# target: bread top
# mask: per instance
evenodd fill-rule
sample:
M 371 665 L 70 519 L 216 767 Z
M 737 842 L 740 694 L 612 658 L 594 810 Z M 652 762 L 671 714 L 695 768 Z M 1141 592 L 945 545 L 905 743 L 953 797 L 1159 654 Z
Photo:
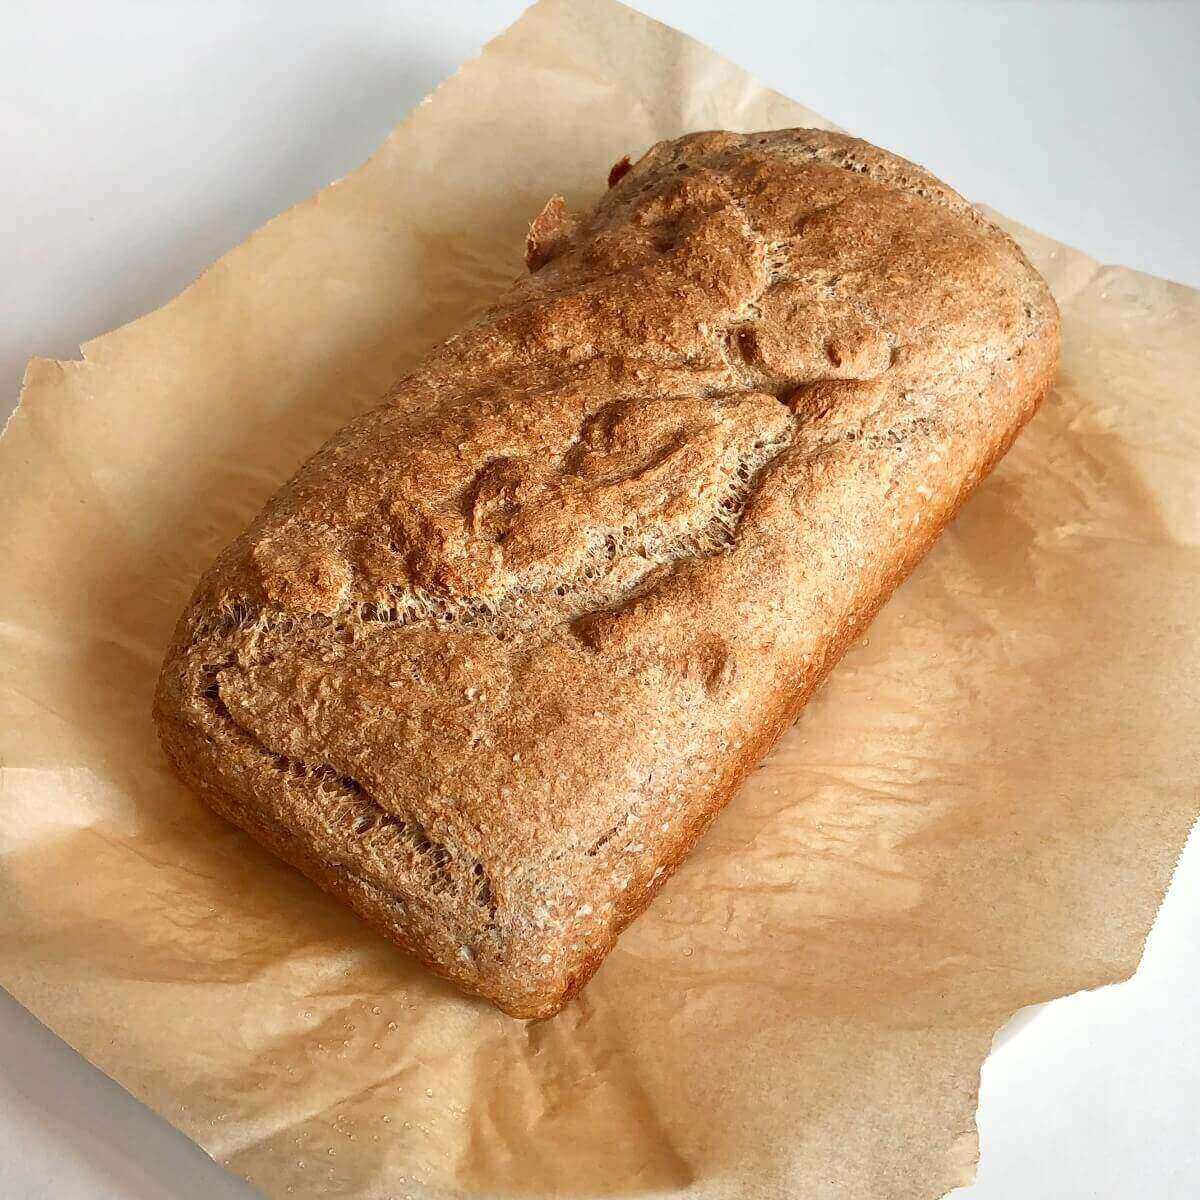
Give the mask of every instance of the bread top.
M 165 745 L 186 775 L 282 826 L 330 865 L 398 901 L 403 940 L 439 969 L 523 1016 L 552 1010 L 587 975 L 762 749 L 764 731 L 777 726 L 1019 426 L 1054 368 L 1058 318 L 1049 292 L 1010 238 L 925 170 L 856 139 L 809 129 L 756 134 L 702 133 L 657 145 L 633 166 L 618 163 L 605 198 L 577 219 L 555 198 L 532 224 L 524 276 L 482 317 L 437 349 L 376 408 L 346 426 L 300 470 L 202 579 L 167 658 L 157 704 Z

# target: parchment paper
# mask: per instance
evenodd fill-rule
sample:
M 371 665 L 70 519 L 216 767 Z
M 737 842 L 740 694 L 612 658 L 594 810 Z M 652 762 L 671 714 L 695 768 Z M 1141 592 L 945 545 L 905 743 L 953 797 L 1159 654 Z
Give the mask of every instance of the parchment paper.
M 210 1152 L 272 1195 L 449 1196 L 936 1197 L 973 1175 L 978 1070 L 996 1030 L 1018 1007 L 1130 974 L 1194 816 L 1200 656 L 1195 637 L 1200 529 L 1200 296 L 1180 286 L 1095 262 L 1026 231 L 1016 233 L 1053 285 L 1066 318 L 1062 381 L 1043 412 L 651 910 L 627 935 L 583 997 L 550 1023 L 518 1024 L 428 976 L 304 881 L 203 810 L 168 774 L 147 715 L 166 637 L 198 573 L 304 456 L 519 272 L 525 225 L 554 191 L 586 204 L 617 157 L 689 130 L 824 123 L 693 41 L 606 0 L 546 0 L 437 91 L 359 171 L 270 223 L 163 309 L 86 345 L 84 362 L 31 362 L 22 403 L 0 447 L 0 754 L 0 982 L 63 1038 Z

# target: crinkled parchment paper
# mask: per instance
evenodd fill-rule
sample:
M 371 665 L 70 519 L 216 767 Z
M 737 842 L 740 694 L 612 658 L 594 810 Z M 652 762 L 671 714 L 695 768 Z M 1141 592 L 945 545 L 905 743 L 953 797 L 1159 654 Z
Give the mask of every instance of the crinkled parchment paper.
M 361 170 L 268 224 L 166 307 L 87 345 L 83 362 L 35 361 L 0 452 L 0 754 L 0 983 L 68 1042 L 221 1160 L 272 1195 L 453 1196 L 935 1197 L 972 1176 L 978 1072 L 995 1031 L 1018 1007 L 1130 974 L 1194 816 L 1200 653 L 1194 633 L 1200 566 L 1200 295 L 1160 280 L 1105 266 L 1023 230 L 1016 234 L 1053 285 L 1066 318 L 1062 381 L 1042 413 L 647 915 L 626 936 L 583 997 L 552 1022 L 519 1024 L 435 981 L 304 881 L 202 809 L 168 774 L 148 716 L 153 682 L 167 635 L 200 570 L 304 457 L 518 273 L 526 223 L 554 191 L 581 205 L 598 193 L 613 160 L 689 130 L 822 123 L 688 38 L 605 0 L 546 0 L 436 92 Z

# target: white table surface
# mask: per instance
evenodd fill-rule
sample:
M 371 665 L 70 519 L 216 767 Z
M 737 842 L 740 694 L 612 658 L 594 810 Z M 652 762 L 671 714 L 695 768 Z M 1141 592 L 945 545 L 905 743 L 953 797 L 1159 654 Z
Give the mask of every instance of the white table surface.
M 0 17 L 0 419 L 14 403 L 27 356 L 72 357 L 79 343 L 160 305 L 272 215 L 359 164 L 412 105 L 521 11 L 520 0 L 408 4 L 354 0 L 193 0 L 189 3 L 3 0 Z M 683 28 L 843 126 L 927 165 L 967 194 L 1099 257 L 1200 286 L 1200 2 L 864 2 L 860 0 L 638 0 L 637 7 Z M 1196 1200 L 1200 1191 L 1200 838 L 1194 834 L 1134 981 L 1027 1010 L 1008 1027 L 984 1069 L 980 1120 L 983 1154 L 979 1182 L 955 1200 Z M 0 991 L 0 1196 L 5 1200 L 244 1199 L 255 1194 L 90 1066 Z

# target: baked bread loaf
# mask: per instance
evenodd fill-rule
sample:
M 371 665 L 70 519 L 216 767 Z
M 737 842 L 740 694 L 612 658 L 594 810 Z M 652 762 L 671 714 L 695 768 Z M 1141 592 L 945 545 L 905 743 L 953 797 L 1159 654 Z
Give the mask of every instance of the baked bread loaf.
M 853 138 L 805 129 L 746 135 L 703 133 L 656 145 L 634 165 L 621 161 L 597 207 L 577 220 L 553 199 L 530 228 L 527 276 L 314 455 L 202 578 L 166 656 L 154 708 L 166 753 L 200 797 L 436 970 L 517 1017 L 550 1016 L 584 984 L 837 660 L 1012 441 L 1051 384 L 1058 352 L 1058 312 L 1045 285 L 1010 239 L 944 184 L 914 165 Z

